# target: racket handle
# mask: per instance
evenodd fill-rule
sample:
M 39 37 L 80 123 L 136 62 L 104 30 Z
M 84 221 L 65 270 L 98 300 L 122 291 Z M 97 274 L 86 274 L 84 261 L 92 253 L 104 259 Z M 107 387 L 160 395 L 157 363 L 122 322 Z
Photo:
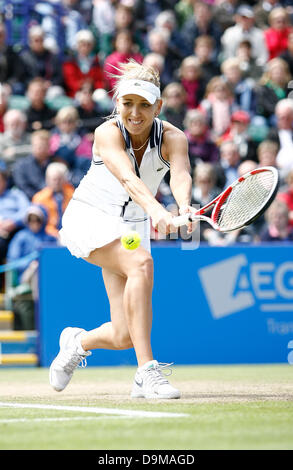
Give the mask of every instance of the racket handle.
M 174 217 L 172 221 L 172 222 L 175 227 L 179 227 L 187 224 L 191 221 L 190 214 L 183 214 L 185 215 Z

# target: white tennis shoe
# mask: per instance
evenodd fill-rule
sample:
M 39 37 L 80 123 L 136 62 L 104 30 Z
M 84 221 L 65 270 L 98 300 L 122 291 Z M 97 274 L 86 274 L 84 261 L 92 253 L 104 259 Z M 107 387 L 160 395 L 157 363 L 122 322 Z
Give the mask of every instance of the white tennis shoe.
M 163 368 L 167 368 L 172 364 L 159 363 L 155 360 L 153 360 L 148 362 L 143 366 L 137 369 L 134 380 L 131 396 L 133 398 L 162 399 L 175 399 L 180 398 L 180 392 L 169 383 L 162 371 Z M 170 375 L 170 373 L 166 375 Z
M 60 346 L 60 350 L 58 354 L 51 364 L 49 374 L 50 385 L 57 391 L 62 391 L 69 383 L 73 375 L 74 371 L 79 365 L 81 362 L 81 367 L 86 367 L 86 357 L 92 354 L 90 351 L 84 351 L 80 343 L 77 338 L 79 334 L 86 330 L 79 328 L 66 327 L 61 333 L 59 342 Z

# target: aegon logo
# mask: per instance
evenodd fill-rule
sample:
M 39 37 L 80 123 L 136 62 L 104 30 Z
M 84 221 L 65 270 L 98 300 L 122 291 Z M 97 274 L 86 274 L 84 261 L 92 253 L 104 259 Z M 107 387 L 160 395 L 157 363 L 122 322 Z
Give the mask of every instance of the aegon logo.
M 260 310 L 270 312 L 293 311 L 293 262 L 289 261 L 277 265 L 271 262 L 254 262 L 249 264 L 245 255 L 241 254 L 199 269 L 199 276 L 213 317 L 217 319 L 249 308 L 253 306 L 258 302 Z

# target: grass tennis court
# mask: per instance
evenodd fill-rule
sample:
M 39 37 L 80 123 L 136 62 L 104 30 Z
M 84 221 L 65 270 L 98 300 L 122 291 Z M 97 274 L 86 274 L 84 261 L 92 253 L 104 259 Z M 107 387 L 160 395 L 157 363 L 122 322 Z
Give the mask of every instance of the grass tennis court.
M 53 391 L 48 382 L 48 370 L 40 368 L 19 369 L 13 368 L 0 370 L 0 450 L 27 449 L 75 449 L 94 450 L 98 449 L 117 450 L 135 449 L 139 450 L 156 449 L 206 450 L 215 449 L 293 449 L 293 367 L 287 364 L 277 365 L 209 366 L 175 366 L 170 382 L 182 391 L 181 400 L 159 401 L 132 400 L 129 396 L 135 371 L 134 367 L 92 368 L 77 370 L 66 390 L 60 393 Z

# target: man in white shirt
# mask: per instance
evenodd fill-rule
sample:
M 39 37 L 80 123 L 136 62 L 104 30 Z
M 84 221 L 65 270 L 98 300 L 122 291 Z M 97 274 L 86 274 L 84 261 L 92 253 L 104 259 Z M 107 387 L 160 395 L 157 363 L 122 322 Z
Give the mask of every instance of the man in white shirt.
M 252 55 L 258 65 L 265 65 L 268 59 L 268 53 L 264 38 L 263 30 L 254 26 L 254 13 L 252 8 L 247 5 L 242 5 L 238 8 L 235 20 L 236 18 L 236 24 L 226 29 L 221 39 L 223 50 L 223 59 L 235 56 L 239 43 L 244 40 L 249 40 L 252 46 Z

